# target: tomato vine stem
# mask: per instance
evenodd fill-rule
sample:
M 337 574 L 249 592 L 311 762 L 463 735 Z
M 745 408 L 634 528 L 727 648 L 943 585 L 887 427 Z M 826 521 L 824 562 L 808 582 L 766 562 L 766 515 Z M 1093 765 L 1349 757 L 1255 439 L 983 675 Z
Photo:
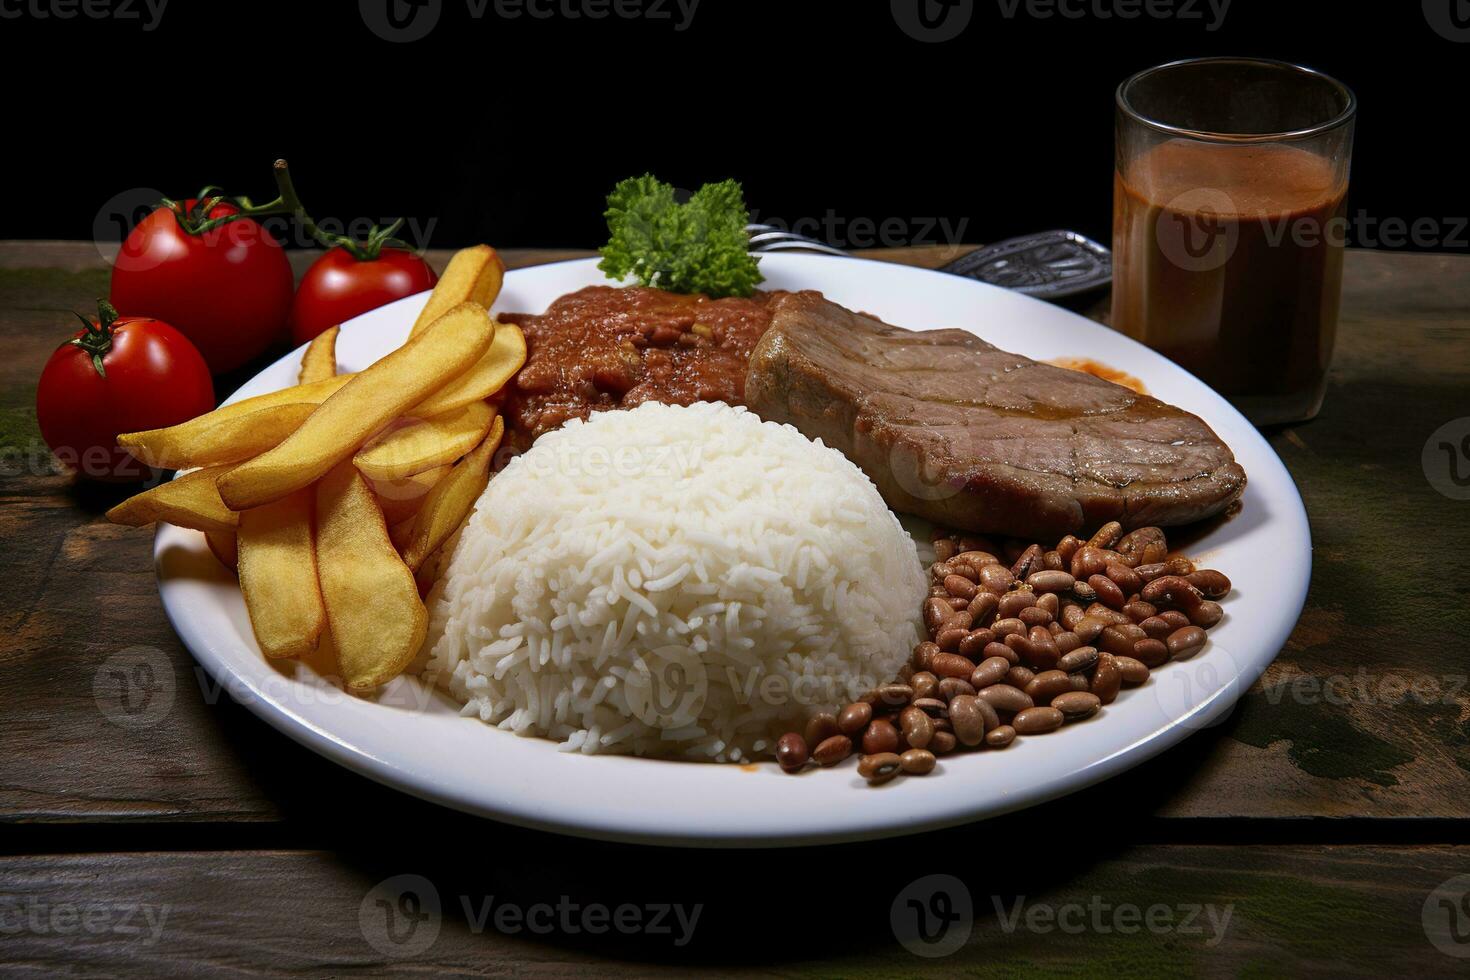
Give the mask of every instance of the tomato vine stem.
M 374 225 L 364 241 L 329 232 L 321 228 L 305 209 L 294 186 L 287 162 L 278 158 L 273 165 L 273 172 L 279 195 L 273 200 L 257 205 L 247 196 L 227 196 L 215 185 L 206 186 L 196 195 L 192 208 L 165 197 L 161 203 L 172 211 L 180 226 L 189 234 L 198 236 L 239 219 L 286 215 L 296 220 L 312 239 L 326 249 L 342 248 L 359 261 L 377 260 L 384 246 L 412 250 L 411 246 L 395 236 L 405 221 L 401 217 L 385 227 Z M 209 213 L 221 204 L 226 204 L 235 209 L 232 213 L 211 217 Z

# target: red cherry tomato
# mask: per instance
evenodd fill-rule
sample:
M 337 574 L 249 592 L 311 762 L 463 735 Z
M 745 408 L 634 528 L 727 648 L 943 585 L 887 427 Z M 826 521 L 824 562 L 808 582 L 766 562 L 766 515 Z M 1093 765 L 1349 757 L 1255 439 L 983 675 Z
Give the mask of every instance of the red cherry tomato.
M 179 424 L 215 408 L 214 390 L 208 366 L 196 347 L 180 332 L 160 320 L 143 317 L 118 317 L 111 307 L 100 303 L 100 317 L 53 353 L 42 371 L 37 390 L 37 418 L 43 438 L 62 462 L 82 476 L 99 481 L 136 481 L 152 476 L 151 468 L 115 446 L 117 434 Z
M 155 317 L 166 321 L 191 340 L 216 374 L 229 371 L 262 353 L 283 334 L 292 299 L 293 275 L 284 251 L 269 232 L 251 218 L 239 218 L 195 235 L 181 226 L 174 210 L 161 206 L 138 224 L 124 240 L 113 269 L 110 292 L 113 305 L 131 315 Z M 195 200 L 185 200 L 180 207 L 190 221 L 236 214 L 239 210 L 226 202 L 214 206 L 207 215 L 192 215 Z
M 437 283 L 437 275 L 421 257 L 405 249 L 383 248 L 375 259 L 357 259 L 344 248 L 336 247 L 329 250 L 314 262 L 305 274 L 297 290 L 290 315 L 292 341 L 297 345 L 305 343 L 332 326 L 403 297 L 430 289 Z

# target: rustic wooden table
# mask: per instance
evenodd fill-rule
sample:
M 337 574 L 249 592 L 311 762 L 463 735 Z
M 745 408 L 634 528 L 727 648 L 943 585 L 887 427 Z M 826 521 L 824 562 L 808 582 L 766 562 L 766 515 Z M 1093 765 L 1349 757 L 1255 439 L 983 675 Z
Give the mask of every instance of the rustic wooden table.
M 1269 433 L 1307 502 L 1315 545 L 1315 573 L 1306 609 L 1285 651 L 1227 721 L 1098 788 L 999 821 L 886 842 L 801 851 L 719 852 L 649 849 L 562 838 L 464 817 L 375 785 L 293 745 L 203 676 L 162 615 L 150 559 L 152 531 L 108 525 L 101 513 L 121 492 L 78 484 L 54 471 L 34 423 L 34 382 L 47 355 L 108 284 L 105 259 L 91 243 L 0 243 L 0 397 L 3 684 L 0 729 L 0 965 L 5 972 L 351 971 L 675 974 L 700 966 L 728 973 L 824 974 L 965 971 L 1161 974 L 1466 974 L 1470 949 L 1470 728 L 1465 583 L 1470 580 L 1470 505 L 1455 482 L 1470 463 L 1426 444 L 1441 426 L 1459 420 L 1451 442 L 1470 431 L 1470 257 L 1350 252 L 1338 348 L 1325 407 L 1318 420 Z M 915 894 L 951 926 L 926 954 L 969 940 L 945 958 L 920 958 L 894 937 Z M 645 928 L 583 929 L 626 904 L 644 914 Z M 936 265 L 949 257 L 943 249 L 879 253 L 889 260 Z M 513 268 L 586 253 L 509 250 Z M 660 904 L 700 914 L 690 939 L 674 914 L 652 927 Z M 420 876 L 405 898 L 395 875 Z

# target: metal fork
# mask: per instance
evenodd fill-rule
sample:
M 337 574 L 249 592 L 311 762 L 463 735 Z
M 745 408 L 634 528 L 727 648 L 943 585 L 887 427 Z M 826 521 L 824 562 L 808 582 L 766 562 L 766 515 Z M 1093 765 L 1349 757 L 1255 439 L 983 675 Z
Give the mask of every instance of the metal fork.
M 942 267 L 938 271 L 972 278 L 1045 299 L 1060 299 L 1106 285 L 1112 278 L 1112 257 L 1108 248 L 1076 232 L 1056 230 L 1006 240 L 977 249 Z M 820 240 L 765 224 L 748 224 L 752 252 L 803 250 L 838 256 L 851 254 Z
M 768 224 L 751 223 L 746 226 L 746 230 L 750 235 L 750 250 L 754 252 L 771 252 L 789 250 L 808 250 L 836 256 L 848 256 L 847 252 L 811 237 L 784 230 Z

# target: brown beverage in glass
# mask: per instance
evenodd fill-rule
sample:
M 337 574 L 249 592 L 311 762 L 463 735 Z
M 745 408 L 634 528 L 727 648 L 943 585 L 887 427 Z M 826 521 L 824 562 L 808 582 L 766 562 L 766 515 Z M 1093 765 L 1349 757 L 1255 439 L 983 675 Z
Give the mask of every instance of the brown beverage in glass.
M 1211 385 L 1258 425 L 1312 418 L 1321 405 L 1336 327 L 1340 292 L 1346 192 L 1354 105 L 1351 92 L 1325 76 L 1289 65 L 1238 59 L 1207 59 L 1173 64 L 1142 73 L 1120 86 L 1114 197 L 1114 272 L 1113 326 L 1166 355 Z

